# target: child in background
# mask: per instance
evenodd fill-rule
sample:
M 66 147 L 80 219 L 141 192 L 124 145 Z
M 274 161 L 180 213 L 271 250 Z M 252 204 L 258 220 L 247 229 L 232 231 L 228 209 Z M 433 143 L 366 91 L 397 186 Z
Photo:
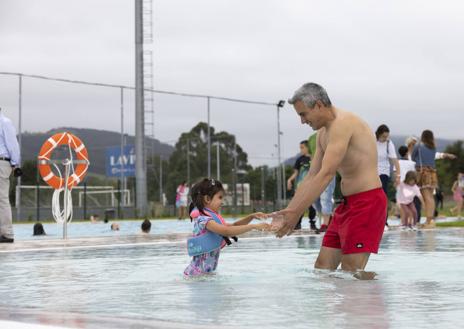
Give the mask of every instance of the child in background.
M 400 157 L 398 161 L 400 168 L 400 182 L 403 182 L 405 178 L 407 172 L 411 171 L 415 171 L 415 167 L 416 163 L 408 158 L 408 146 L 403 145 L 398 148 L 398 152 Z M 402 226 L 408 226 L 405 222 L 405 217 L 402 209 L 398 201 L 395 202 L 400 215 Z M 399 187 L 396 190 L 396 194 L 395 198 L 398 200 Z M 420 211 L 416 206 L 417 217 L 419 217 Z
M 267 215 L 260 212 L 249 215 L 231 224 L 226 223 L 223 218 L 218 214 L 223 201 L 224 191 L 222 184 L 216 180 L 206 178 L 194 185 L 191 191 L 192 202 L 190 206 L 190 217 L 194 224 L 193 233 L 193 237 L 188 240 L 189 255 L 191 250 L 202 250 L 206 252 L 198 254 L 194 254 L 191 262 L 184 271 L 184 276 L 189 277 L 213 273 L 217 267 L 221 248 L 230 243 L 227 237 L 233 237 L 247 232 L 253 230 L 270 230 L 270 225 L 264 222 L 257 224 L 249 224 L 253 218 L 266 219 Z M 219 244 L 213 247 L 207 246 L 207 242 L 197 240 L 208 237 L 219 238 Z M 197 246 L 192 246 L 196 240 Z
M 403 181 L 399 184 L 398 188 L 397 201 L 401 208 L 404 215 L 403 229 L 416 229 L 415 225 L 416 225 L 418 219 L 417 216 L 417 212 L 414 203 L 414 197 L 418 197 L 423 205 L 424 201 L 419 188 L 416 184 L 417 182 L 417 173 L 414 171 L 408 171 Z
M 464 174 L 462 173 L 458 173 L 457 179 L 453 184 L 452 189 L 451 189 L 453 193 L 453 198 L 456 203 L 456 207 L 452 208 L 451 211 L 452 213 L 456 213 L 459 221 L 461 218 L 461 211 L 463 203 L 464 189 Z

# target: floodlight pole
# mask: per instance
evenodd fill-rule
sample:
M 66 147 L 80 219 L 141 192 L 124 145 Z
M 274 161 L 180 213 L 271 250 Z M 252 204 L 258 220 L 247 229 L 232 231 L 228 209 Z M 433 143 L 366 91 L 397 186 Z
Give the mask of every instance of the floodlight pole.
M 121 114 L 120 112 L 121 118 L 121 136 L 120 157 L 120 172 L 119 199 L 123 206 L 125 205 L 124 202 L 123 194 L 121 190 L 124 189 L 123 183 L 125 174 L 124 171 L 124 163 L 123 159 L 124 151 L 124 88 L 120 86 L 120 108 Z
M 147 208 L 147 193 L 146 170 L 146 164 L 144 142 L 145 133 L 144 110 L 144 93 L 143 70 L 143 5 L 142 0 L 135 0 L 135 82 L 136 124 L 135 152 L 136 154 L 136 206 L 139 217 L 145 217 Z
M 217 171 L 217 177 L 216 177 L 219 182 L 220 180 L 220 145 L 218 140 L 216 146 L 216 151 L 217 161 L 216 159 L 217 165 L 216 167 Z
M 187 182 L 190 186 L 191 182 L 190 163 L 190 141 L 191 140 L 187 139 L 187 150 L 186 154 L 187 158 Z
M 278 169 L 276 177 L 277 183 L 276 181 L 277 191 L 277 208 L 280 209 L 281 207 L 282 193 L 281 186 L 281 175 L 279 174 L 280 168 L 281 159 L 280 154 L 280 108 L 277 104 L 277 160 L 278 162 L 277 167 Z
M 211 144 L 210 125 L 210 97 L 207 97 L 207 126 L 208 124 L 207 131 L 207 148 L 208 156 L 207 154 L 208 159 L 208 163 L 207 172 L 208 173 L 207 177 L 210 178 L 211 176 Z
M 160 154 L 159 161 L 160 161 L 159 166 L 159 187 L 160 203 L 163 204 L 163 178 L 162 180 L 163 174 L 163 167 L 162 158 Z
M 277 184 L 277 207 L 279 210 L 282 206 L 282 180 L 281 182 L 282 177 L 281 173 L 279 173 L 281 170 L 281 141 L 280 120 L 280 108 L 284 107 L 285 101 L 281 100 L 276 104 L 277 112 L 277 156 L 278 162 L 277 169 L 277 173 L 276 177 L 277 181 L 276 186 Z
M 22 76 L 20 73 L 18 76 L 19 79 L 18 94 L 18 141 L 20 154 L 21 154 L 22 148 Z M 17 177 L 16 196 L 16 202 L 17 220 L 19 220 L 21 216 L 21 177 Z M 19 163 L 18 166 L 21 166 L 21 163 Z

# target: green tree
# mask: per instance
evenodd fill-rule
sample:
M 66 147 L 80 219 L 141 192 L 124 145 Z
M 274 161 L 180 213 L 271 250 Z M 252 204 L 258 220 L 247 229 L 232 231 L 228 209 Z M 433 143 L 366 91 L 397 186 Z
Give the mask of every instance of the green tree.
M 200 179 L 207 176 L 207 134 L 208 128 L 207 123 L 200 122 L 188 132 L 182 133 L 169 160 L 165 190 L 166 190 L 168 201 L 173 204 L 175 197 L 175 192 L 178 185 L 183 181 L 188 181 L 188 172 L 190 168 L 190 184 L 194 183 Z M 216 144 L 219 144 L 221 182 L 232 185 L 234 176 L 233 172 L 236 153 L 236 160 L 237 172 L 248 171 L 251 167 L 248 163 L 248 157 L 239 144 L 236 144 L 235 136 L 225 132 L 220 132 L 216 133 L 214 127 L 210 127 L 211 145 L 211 175 L 215 178 L 217 165 L 216 160 Z
M 275 168 L 270 168 L 267 166 L 259 166 L 261 167 L 252 168 L 249 170 L 243 180 L 250 184 L 250 196 L 251 200 L 263 200 L 262 196 L 264 187 L 264 198 L 267 201 L 275 201 L 276 191 L 276 185 Z M 263 187 L 263 180 L 265 185 Z
M 437 168 L 437 172 L 439 179 L 439 183 L 442 190 L 444 194 L 451 194 L 451 187 L 453 183 L 456 179 L 459 172 L 464 172 L 464 148 L 463 141 L 459 140 L 452 144 L 447 146 L 444 152 L 453 154 L 457 156 L 455 160 L 445 159 L 436 161 Z
M 147 171 L 147 192 L 148 200 L 155 200 L 161 202 L 159 184 L 160 186 L 160 175 L 162 176 L 161 179 L 163 190 L 164 192 L 166 184 L 168 178 L 167 173 L 169 169 L 169 161 L 162 159 L 160 162 L 160 156 L 156 155 L 149 159 L 148 158 Z

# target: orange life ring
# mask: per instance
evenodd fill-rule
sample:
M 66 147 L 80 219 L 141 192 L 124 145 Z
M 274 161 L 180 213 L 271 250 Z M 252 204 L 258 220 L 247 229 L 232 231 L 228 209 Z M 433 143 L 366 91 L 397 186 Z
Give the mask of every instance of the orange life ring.
M 80 182 L 81 182 L 85 175 L 89 166 L 88 153 L 86 147 L 79 138 L 72 134 L 67 132 L 55 134 L 45 141 L 40 150 L 38 157 L 38 168 L 41 176 L 47 184 L 56 189 L 60 189 L 64 187 L 64 178 L 55 175 L 51 168 L 50 163 L 51 154 L 55 148 L 61 145 L 69 145 L 70 148 L 73 149 L 79 162 L 74 168 L 74 173 L 72 173 L 68 179 L 67 185 L 70 190 Z

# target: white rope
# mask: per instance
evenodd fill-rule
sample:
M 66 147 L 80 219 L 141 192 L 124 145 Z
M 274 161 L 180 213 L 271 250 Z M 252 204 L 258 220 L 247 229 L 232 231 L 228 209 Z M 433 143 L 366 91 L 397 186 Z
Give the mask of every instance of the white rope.
M 52 213 L 55 220 L 58 224 L 63 224 L 66 219 L 69 224 L 72 220 L 73 213 L 72 198 L 71 191 L 64 193 L 63 202 L 67 194 L 67 203 L 68 205 L 67 210 L 67 214 L 65 214 L 65 210 L 61 207 L 60 200 L 61 193 L 64 192 L 64 188 L 56 189 L 53 194 L 52 201 Z
M 58 173 L 60 179 L 63 183 L 63 187 L 54 191 L 52 199 L 52 213 L 55 220 L 58 224 L 63 224 L 65 221 L 69 223 L 72 221 L 73 210 L 72 197 L 72 192 L 71 194 L 72 186 L 68 188 L 68 182 L 62 176 L 61 172 L 59 168 L 56 164 L 53 164 Z M 67 133 L 68 137 L 68 145 L 70 164 L 69 173 L 69 177 L 75 174 L 73 162 L 73 156 L 70 143 L 72 139 Z M 63 207 L 61 207 L 60 198 L 62 192 L 64 193 L 63 200 Z M 67 209 L 65 214 L 64 204 L 66 198 Z M 60 140 L 65 136 L 63 135 Z

